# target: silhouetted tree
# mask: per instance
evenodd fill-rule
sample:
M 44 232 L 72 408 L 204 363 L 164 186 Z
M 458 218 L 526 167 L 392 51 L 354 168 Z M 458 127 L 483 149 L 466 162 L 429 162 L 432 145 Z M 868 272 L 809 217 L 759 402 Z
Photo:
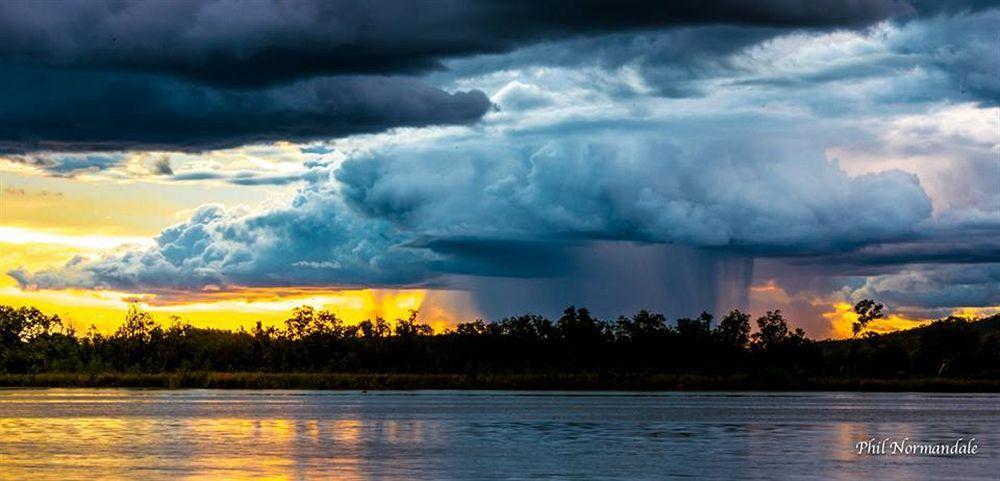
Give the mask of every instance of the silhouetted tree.
M 280 328 L 258 322 L 249 331 L 196 328 L 175 317 L 167 326 L 158 325 L 138 303 L 132 303 L 121 326 L 108 336 L 92 329 L 80 337 L 58 319 L 33 308 L 0 306 L 0 373 L 130 371 L 135 372 L 212 371 L 354 371 L 379 372 L 552 373 L 567 372 L 752 374 L 754 379 L 769 379 L 779 383 L 805 376 L 843 375 L 850 360 L 850 376 L 997 376 L 1000 359 L 1000 315 L 973 325 L 964 319 L 950 318 L 909 333 L 892 333 L 861 340 L 811 342 L 800 329 L 791 329 L 780 311 L 770 311 L 756 319 L 756 332 L 750 333 L 750 315 L 734 310 L 724 316 L 713 330 L 709 314 L 679 319 L 673 328 L 662 315 L 644 310 L 609 324 L 593 317 L 587 309 L 570 306 L 555 323 L 538 314 L 509 317 L 496 322 L 477 321 L 458 324 L 455 330 L 435 334 L 430 327 L 417 321 L 417 313 L 390 323 L 380 317 L 349 326 L 332 313 L 303 306 L 295 309 Z M 859 307 L 859 318 L 876 319 L 881 310 L 876 303 Z
M 780 309 L 768 312 L 757 319 L 758 332 L 755 332 L 751 337 L 753 341 L 752 347 L 763 352 L 775 351 L 787 347 L 796 347 L 805 341 L 805 333 L 801 328 L 797 328 L 793 331 L 789 330 L 787 322 L 782 315 Z
M 858 318 L 853 322 L 852 327 L 853 337 L 856 337 L 866 329 L 869 323 L 876 320 L 885 317 L 882 311 L 883 305 L 869 299 L 864 299 L 855 304 L 853 309 Z
M 750 324 L 750 315 L 743 313 L 738 310 L 733 310 L 719 322 L 715 332 L 715 336 L 719 343 L 726 349 L 740 351 L 746 349 L 749 343 L 751 327 Z
M 401 338 L 407 339 L 419 336 L 429 336 L 434 332 L 430 325 L 417 323 L 418 311 L 412 310 L 408 319 L 402 320 L 404 319 L 397 320 L 395 328 L 395 335 Z
M 113 335 L 113 337 L 119 340 L 131 342 L 148 342 L 154 332 L 158 327 L 150 314 L 142 309 L 141 304 L 137 302 L 133 302 L 129 304 L 127 313 L 124 322 L 121 324 Z
M 683 318 L 677 320 L 677 331 L 683 340 L 700 342 L 709 338 L 711 331 L 711 321 L 713 317 L 706 312 L 702 312 L 697 319 Z
M 38 338 L 57 332 L 61 332 L 63 327 L 60 319 L 57 315 L 47 316 L 35 307 L 24 307 L 16 308 L 9 306 L 0 306 L 0 346 L 13 346 L 22 343 L 29 343 Z
M 670 329 L 666 322 L 666 320 L 662 314 L 652 313 L 646 310 L 641 310 L 630 318 L 624 316 L 620 316 L 614 327 L 615 336 L 620 340 L 631 341 L 640 343 L 651 342 L 661 340 L 669 333 Z
M 588 309 L 584 308 L 576 309 L 573 305 L 564 310 L 564 311 L 557 324 L 559 332 L 564 340 L 571 343 L 592 343 L 600 341 L 605 333 L 605 326 L 598 320 L 591 316 Z
M 366 320 L 359 323 L 359 329 L 365 339 L 374 339 L 383 338 L 389 335 L 391 330 L 390 326 L 382 317 L 376 317 L 375 321 Z
M 468 337 L 483 336 L 488 333 L 488 325 L 481 319 L 477 319 L 476 321 L 457 324 L 455 332 L 460 335 Z

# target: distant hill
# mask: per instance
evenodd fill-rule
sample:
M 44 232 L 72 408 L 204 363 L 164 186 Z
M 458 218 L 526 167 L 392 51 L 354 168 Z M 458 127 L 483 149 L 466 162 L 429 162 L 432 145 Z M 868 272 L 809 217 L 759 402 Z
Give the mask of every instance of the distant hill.
M 921 327 L 873 336 L 862 336 L 856 339 L 821 341 L 816 343 L 824 359 L 828 361 L 825 372 L 882 377 L 907 377 L 917 375 L 945 376 L 954 375 L 959 372 L 979 378 L 1000 379 L 1000 314 L 977 320 L 951 317 L 933 322 Z M 840 366 L 829 364 L 830 360 L 840 362 Z

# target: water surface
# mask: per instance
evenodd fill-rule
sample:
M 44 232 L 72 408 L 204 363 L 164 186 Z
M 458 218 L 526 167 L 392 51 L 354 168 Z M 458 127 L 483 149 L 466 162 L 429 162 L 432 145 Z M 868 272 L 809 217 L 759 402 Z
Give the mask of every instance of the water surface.
M 856 480 L 861 479 L 995 479 L 1000 469 L 1000 395 L 975 394 L 785 393 L 656 393 L 457 392 L 435 391 L 401 392 L 71 390 L 0 390 L 0 478 L 5 480 L 136 479 L 659 479 L 671 478 Z M 890 436 L 922 442 L 948 442 L 975 437 L 980 450 L 974 457 L 858 456 L 855 446 L 860 440 Z

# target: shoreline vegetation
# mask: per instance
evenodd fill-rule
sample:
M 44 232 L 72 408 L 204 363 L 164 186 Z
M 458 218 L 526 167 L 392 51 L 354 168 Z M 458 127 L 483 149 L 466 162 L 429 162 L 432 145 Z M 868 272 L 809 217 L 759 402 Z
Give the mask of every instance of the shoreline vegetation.
M 1000 392 L 1000 379 L 931 378 L 889 379 L 822 378 L 786 379 L 771 379 L 749 376 L 719 376 L 656 374 L 578 373 L 550 374 L 488 374 L 322 373 L 214 372 L 175 372 L 171 373 L 68 373 L 0 374 L 0 388 L 135 388 L 160 389 L 335 390 L 373 391 L 388 390 L 500 390 L 535 391 L 804 391 L 927 392 L 970 392 L 993 393 Z
M 918 328 L 884 334 L 869 332 L 868 325 L 883 316 L 881 305 L 867 299 L 856 304 L 852 339 L 812 341 L 799 329 L 791 329 L 780 311 L 770 311 L 751 322 L 751 315 L 734 310 L 717 321 L 709 314 L 669 321 L 659 314 L 644 311 L 612 320 L 595 319 L 585 308 L 568 307 L 556 321 L 530 314 L 489 322 L 476 320 L 436 334 L 415 315 L 391 323 L 379 318 L 349 326 L 332 313 L 307 307 L 294 309 L 283 328 L 256 326 L 250 329 L 228 330 L 196 328 L 177 319 L 171 325 L 159 325 L 138 303 L 130 306 L 122 325 L 111 335 L 92 330 L 82 335 L 35 308 L 0 306 L 0 387 L 54 387 L 393 390 L 621 390 L 625 391 L 708 390 L 1000 392 L 1000 314 L 982 319 L 946 318 Z

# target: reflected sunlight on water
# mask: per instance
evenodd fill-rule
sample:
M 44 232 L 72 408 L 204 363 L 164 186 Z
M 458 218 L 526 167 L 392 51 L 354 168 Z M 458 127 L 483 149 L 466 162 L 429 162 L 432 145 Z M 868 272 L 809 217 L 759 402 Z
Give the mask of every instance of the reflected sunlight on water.
M 659 479 L 672 476 L 723 477 L 729 479 L 918 479 L 994 479 L 1000 433 L 1000 400 L 996 395 L 817 393 L 666 393 L 662 394 L 429 392 L 370 393 L 288 391 L 0 390 L 0 473 L 5 480 L 101 479 L 476 479 L 613 477 L 629 479 Z M 983 450 L 975 457 L 858 456 L 853 445 L 864 438 L 894 436 L 934 442 L 974 436 Z

